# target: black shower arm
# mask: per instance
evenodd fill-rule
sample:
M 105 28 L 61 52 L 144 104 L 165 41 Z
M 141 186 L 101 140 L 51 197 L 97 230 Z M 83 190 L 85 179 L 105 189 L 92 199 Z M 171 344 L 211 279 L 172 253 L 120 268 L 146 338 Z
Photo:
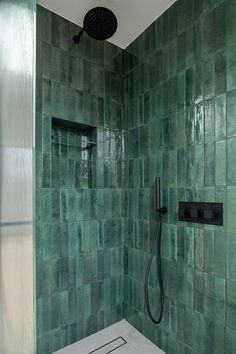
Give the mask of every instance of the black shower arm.
M 79 44 L 80 43 L 80 39 L 85 30 L 84 26 L 77 35 L 74 35 L 73 39 L 76 44 Z

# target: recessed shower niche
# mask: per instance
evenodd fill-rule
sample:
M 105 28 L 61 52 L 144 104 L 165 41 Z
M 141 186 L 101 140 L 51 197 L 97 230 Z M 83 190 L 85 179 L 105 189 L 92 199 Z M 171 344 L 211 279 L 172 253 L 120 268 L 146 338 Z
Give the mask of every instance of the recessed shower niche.
M 62 187 L 89 188 L 93 188 L 96 178 L 96 144 L 97 127 L 92 126 L 58 118 L 52 117 L 52 141 L 51 139 L 52 147 L 52 183 L 53 187 Z

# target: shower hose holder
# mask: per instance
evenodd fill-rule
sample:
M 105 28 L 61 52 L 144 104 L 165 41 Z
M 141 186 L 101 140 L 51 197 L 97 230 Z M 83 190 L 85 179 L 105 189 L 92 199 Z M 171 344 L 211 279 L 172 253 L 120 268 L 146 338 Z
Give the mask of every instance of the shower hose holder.
M 156 211 L 159 215 L 163 215 L 167 214 L 168 210 L 167 207 L 163 206 L 163 207 L 156 209 Z

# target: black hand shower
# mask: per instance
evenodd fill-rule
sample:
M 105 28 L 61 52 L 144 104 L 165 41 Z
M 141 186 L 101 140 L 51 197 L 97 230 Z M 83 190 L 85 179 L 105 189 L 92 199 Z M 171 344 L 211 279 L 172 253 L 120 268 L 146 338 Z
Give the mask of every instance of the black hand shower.
M 164 292 L 162 272 L 161 253 L 162 226 L 163 220 L 163 215 L 167 213 L 167 208 L 163 206 L 161 208 L 161 190 L 160 177 L 156 177 L 155 181 L 156 197 L 156 232 L 153 238 L 150 255 L 146 271 L 145 278 L 144 292 L 145 294 L 145 301 L 147 309 L 148 314 L 154 324 L 158 324 L 162 321 L 164 309 Z M 149 296 L 149 278 L 155 250 L 156 246 L 157 242 L 157 270 L 160 292 L 160 301 L 159 299 L 160 307 L 159 314 L 156 320 L 152 314 L 150 305 Z M 159 222 L 159 230 L 158 227 L 158 220 Z
M 80 43 L 80 39 L 84 31 L 91 37 L 96 40 L 104 40 L 108 39 L 113 36 L 117 29 L 118 24 L 117 19 L 113 12 L 107 8 L 101 7 L 95 7 L 88 11 L 84 18 L 83 27 L 79 33 L 73 37 L 75 43 L 78 44 Z

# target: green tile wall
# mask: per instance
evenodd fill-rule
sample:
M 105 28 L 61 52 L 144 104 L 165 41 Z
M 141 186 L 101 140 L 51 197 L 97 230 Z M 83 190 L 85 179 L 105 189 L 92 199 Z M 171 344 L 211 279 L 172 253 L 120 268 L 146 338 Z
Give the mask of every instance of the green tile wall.
M 125 264 L 124 313 L 127 319 L 156 344 L 169 354 L 228 354 L 236 352 L 236 220 L 235 216 L 236 196 L 236 141 L 236 62 L 235 57 L 236 25 L 236 0 L 179 0 L 138 37 L 124 52 L 124 110 L 125 154 L 129 167 L 129 230 L 125 244 Z M 150 242 L 154 232 L 154 177 L 161 174 L 163 186 L 163 204 L 168 206 L 169 212 L 165 219 L 163 231 L 163 254 L 162 258 L 165 288 L 165 312 L 164 319 L 160 326 L 154 326 L 148 318 L 144 304 L 143 288 L 145 267 L 147 263 Z M 179 200 L 194 201 L 215 201 L 224 203 L 224 227 L 181 223 L 177 221 L 177 206 Z M 156 278 L 152 275 L 150 283 L 153 312 L 157 311 L 159 291 Z
M 232 354 L 236 352 L 236 220 L 235 216 L 236 194 L 236 174 L 234 170 L 236 146 L 236 61 L 235 57 L 236 23 L 236 0 L 178 0 L 124 51 L 110 44 L 93 41 L 85 36 L 80 46 L 72 48 L 71 38 L 79 31 L 76 26 L 38 6 L 37 51 L 36 190 L 37 330 L 38 353 L 46 354 L 86 336 L 124 317 L 168 354 Z M 154 326 L 148 318 L 144 304 L 144 275 L 152 237 L 155 230 L 154 199 L 154 177 L 161 175 L 163 186 L 163 202 L 169 209 L 163 228 L 163 261 L 165 296 L 165 316 L 160 326 Z M 72 120 L 97 126 L 97 148 L 89 160 L 79 159 L 73 149 L 55 151 L 51 143 L 51 116 Z M 224 203 L 224 227 L 179 223 L 177 219 L 178 200 L 195 201 L 215 201 Z M 159 292 L 154 272 L 150 283 L 153 311 L 157 310 Z M 71 135 L 64 131 L 68 142 Z
M 124 251 L 123 242 L 123 235 L 128 223 L 128 212 L 125 204 L 127 196 L 126 188 L 128 188 L 125 172 L 123 126 L 123 75 L 122 50 L 108 43 L 92 41 L 85 34 L 79 46 L 73 47 L 72 37 L 79 32 L 79 28 L 71 23 L 43 8 L 38 6 L 37 11 L 37 88 L 36 117 L 36 270 L 37 354 L 51 353 L 99 330 L 123 318 Z M 80 143 L 79 134 L 62 129 L 52 131 L 51 117 L 55 117 L 92 125 L 97 127 L 97 146 L 90 155 L 71 145 Z M 62 135 L 66 145 L 52 143 L 52 135 Z

